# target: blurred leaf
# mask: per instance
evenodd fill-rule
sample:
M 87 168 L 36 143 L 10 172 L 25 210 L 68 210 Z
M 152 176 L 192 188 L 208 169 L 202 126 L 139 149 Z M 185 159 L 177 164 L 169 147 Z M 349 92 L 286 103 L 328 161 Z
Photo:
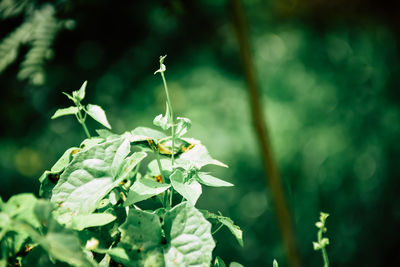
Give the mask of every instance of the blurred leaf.
M 216 256 L 213 267 L 226 267 L 226 265 L 222 259 L 218 256 Z

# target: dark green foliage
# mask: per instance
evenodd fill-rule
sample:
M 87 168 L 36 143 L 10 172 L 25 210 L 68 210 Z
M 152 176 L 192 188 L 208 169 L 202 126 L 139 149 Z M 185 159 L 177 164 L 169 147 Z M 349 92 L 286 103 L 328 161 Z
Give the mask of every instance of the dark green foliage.
M 54 6 L 50 4 L 44 4 L 37 7 L 29 1 L 11 1 L 2 1 L 0 4 L 0 14 L 3 19 L 24 13 L 24 22 L 17 27 L 2 40 L 0 44 L 0 74 L 9 65 L 15 61 L 22 45 L 28 44 L 30 48 L 26 54 L 20 68 L 18 75 L 18 79 L 22 80 L 26 80 L 35 85 L 42 85 L 45 80 L 45 73 L 44 66 L 45 62 L 53 57 L 53 51 L 51 47 L 55 37 L 60 29 L 67 25 L 71 25 L 71 21 L 58 20 L 55 15 L 56 11 Z

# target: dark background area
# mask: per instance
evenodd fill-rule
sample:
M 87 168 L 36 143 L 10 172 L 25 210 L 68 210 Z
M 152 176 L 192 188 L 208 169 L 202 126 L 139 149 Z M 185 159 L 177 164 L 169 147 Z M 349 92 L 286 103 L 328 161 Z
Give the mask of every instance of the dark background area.
M 141 126 L 151 127 L 154 116 L 163 112 L 165 102 L 161 79 L 152 73 L 158 68 L 158 56 L 166 54 L 167 76 L 175 113 L 191 119 L 194 125 L 188 135 L 200 139 L 214 157 L 229 165 L 230 169 L 212 169 L 220 176 L 237 185 L 232 189 L 205 189 L 198 207 L 221 212 L 234 220 L 244 231 L 245 248 L 240 248 L 226 229 L 219 231 L 216 253 L 227 262 L 237 261 L 246 266 L 271 266 L 275 257 L 282 267 L 287 265 L 270 191 L 263 181 L 264 172 L 257 139 L 252 126 L 248 96 L 227 0 L 176 1 L 59 1 L 51 2 L 56 8 L 58 18 L 75 20 L 75 29 L 59 31 L 53 45 L 54 58 L 45 63 L 46 80 L 41 86 L 17 79 L 17 72 L 29 46 L 21 46 L 17 60 L 0 74 L 0 171 L 1 175 L 0 194 L 3 200 L 22 192 L 39 192 L 38 178 L 44 170 L 49 169 L 67 148 L 78 145 L 85 136 L 78 123 L 71 117 L 49 120 L 56 109 L 70 104 L 62 93 L 79 89 L 84 80 L 88 80 L 86 101 L 100 105 L 105 109 L 114 131 L 120 133 Z M 303 266 L 322 266 L 321 254 L 312 250 L 312 241 L 316 241 L 316 223 L 320 211 L 328 212 L 327 233 L 331 243 L 327 248 L 332 266 L 393 266 L 400 261 L 398 254 L 400 211 L 400 152 L 398 139 L 400 135 L 399 50 L 400 22 L 398 1 L 322 0 L 298 0 L 273 1 L 249 0 L 242 3 L 249 25 L 249 35 L 267 124 L 271 131 L 271 139 L 293 220 Z M 0 38 L 4 38 L 23 22 L 23 15 L 1 21 Z M 89 127 L 92 132 L 99 126 L 89 121 Z M 35 1 L 38 8 L 48 1 Z

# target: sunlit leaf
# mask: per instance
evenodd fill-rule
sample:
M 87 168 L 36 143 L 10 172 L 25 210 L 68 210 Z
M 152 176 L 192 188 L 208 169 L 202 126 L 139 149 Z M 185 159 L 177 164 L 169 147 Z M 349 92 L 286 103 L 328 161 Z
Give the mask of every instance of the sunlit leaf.
M 82 101 L 84 99 L 85 95 L 86 88 L 87 84 L 87 81 L 85 81 L 82 85 L 78 91 L 73 91 L 73 97 L 77 99 L 78 101 Z
M 168 245 L 164 252 L 165 263 L 167 267 L 172 266 L 211 266 L 212 252 L 215 246 L 215 244 L 211 234 L 211 225 L 203 216 L 201 212 L 194 207 L 185 202 L 183 202 L 166 213 L 165 218 L 165 229 Z
M 172 115 L 169 109 L 168 103 L 166 103 L 166 111 L 164 116 L 161 114 L 158 115 L 154 118 L 153 123 L 156 126 L 158 126 L 165 130 L 169 129 L 172 125 L 173 122 Z
M 200 184 L 193 178 L 186 180 L 184 175 L 182 171 L 178 170 L 176 170 L 170 177 L 171 183 L 174 189 L 187 200 L 189 204 L 194 206 L 196 203 L 202 192 L 202 189 Z
M 111 129 L 111 126 L 108 121 L 106 115 L 104 111 L 100 106 L 91 104 L 88 104 L 86 107 L 86 111 L 88 115 L 104 126 L 110 129 Z
M 127 199 L 124 204 L 126 206 L 139 202 L 160 194 L 167 190 L 171 185 L 160 183 L 157 182 L 150 179 L 142 178 L 143 179 L 136 180 L 132 186 L 130 187 Z
M 111 189 L 118 185 L 119 181 L 116 181 L 113 175 L 111 166 L 116 157 L 115 153 L 124 141 L 120 139 L 109 141 L 95 145 L 87 150 L 78 153 L 62 174 L 59 181 L 53 190 L 51 200 L 61 206 L 63 210 L 80 214 L 87 214 L 92 212 L 97 206 L 100 200 L 111 191 Z
M 68 213 L 61 215 L 58 219 L 59 222 L 65 224 L 67 227 L 79 230 L 82 230 L 86 228 L 98 226 L 102 226 L 114 221 L 116 218 L 115 216 L 109 213 L 97 213 L 80 215 L 76 215 L 72 216 Z
M 160 244 L 162 235 L 161 228 L 160 219 L 156 214 L 145 211 L 142 211 L 134 209 L 130 209 L 126 221 L 121 225 L 119 229 L 121 232 L 121 242 L 132 249 L 136 249 L 147 250 L 156 247 Z
M 193 139 L 183 138 L 183 140 L 185 140 L 189 143 L 193 144 L 193 148 L 183 153 L 178 157 L 176 161 L 177 165 L 181 166 L 186 169 L 188 169 L 191 167 L 195 167 L 199 169 L 204 166 L 209 165 L 216 165 L 224 167 L 228 167 L 227 165 L 219 161 L 212 158 L 209 154 L 205 146 L 201 144 L 198 140 Z
M 191 127 L 192 124 L 190 119 L 182 117 L 178 117 L 177 119 L 177 123 L 175 131 L 176 136 L 180 137 L 187 133 L 187 132 Z
M 215 177 L 207 173 L 203 172 L 199 172 L 196 177 L 199 182 L 203 184 L 208 186 L 219 187 L 225 187 L 234 186 L 234 185 L 230 183 Z
M 72 107 L 64 108 L 56 110 L 55 114 L 50 118 L 53 119 L 63 116 L 72 115 L 73 115 L 77 114 L 79 111 L 78 107 L 74 106 L 70 106 Z

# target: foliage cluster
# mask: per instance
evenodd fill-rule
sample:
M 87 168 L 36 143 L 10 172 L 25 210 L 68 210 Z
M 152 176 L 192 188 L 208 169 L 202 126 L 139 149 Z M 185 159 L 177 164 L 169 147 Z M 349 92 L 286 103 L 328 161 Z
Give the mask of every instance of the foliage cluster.
M 38 199 L 31 194 L 21 194 L 13 196 L 5 203 L 0 201 L 0 266 L 14 265 L 23 266 L 61 266 L 65 265 L 80 266 L 110 266 L 116 263 L 125 266 L 226 266 L 220 257 L 216 257 L 214 261 L 212 253 L 216 245 L 212 235 L 225 225 L 232 233 L 239 243 L 243 245 L 242 232 L 230 218 L 204 210 L 197 209 L 195 205 L 202 192 L 202 185 L 217 187 L 234 186 L 202 170 L 205 165 L 228 166 L 210 156 L 205 146 L 195 139 L 183 137 L 192 125 L 188 118 L 174 118 L 164 73 L 166 68 L 163 62 L 165 57 L 161 57 L 159 71 L 163 80 L 167 97 L 167 106 L 165 115 L 158 115 L 153 122 L 164 131 L 142 127 L 120 134 L 112 133 L 105 113 L 101 107 L 93 104 L 83 105 L 82 101 L 85 97 L 86 83 L 71 95 L 64 93 L 76 105 L 57 110 L 52 118 L 69 115 L 74 115 L 82 126 L 87 136 L 80 146 L 67 149 L 50 170 L 44 172 L 40 179 L 41 185 L 39 194 L 43 199 Z M 102 129 L 96 131 L 97 135 L 92 137 L 84 122 L 88 115 L 110 130 Z M 144 209 L 145 202 L 149 202 L 155 209 Z M 237 263 L 231 263 L 231 266 L 242 266 Z M 170 136 L 164 132 L 171 129 Z

